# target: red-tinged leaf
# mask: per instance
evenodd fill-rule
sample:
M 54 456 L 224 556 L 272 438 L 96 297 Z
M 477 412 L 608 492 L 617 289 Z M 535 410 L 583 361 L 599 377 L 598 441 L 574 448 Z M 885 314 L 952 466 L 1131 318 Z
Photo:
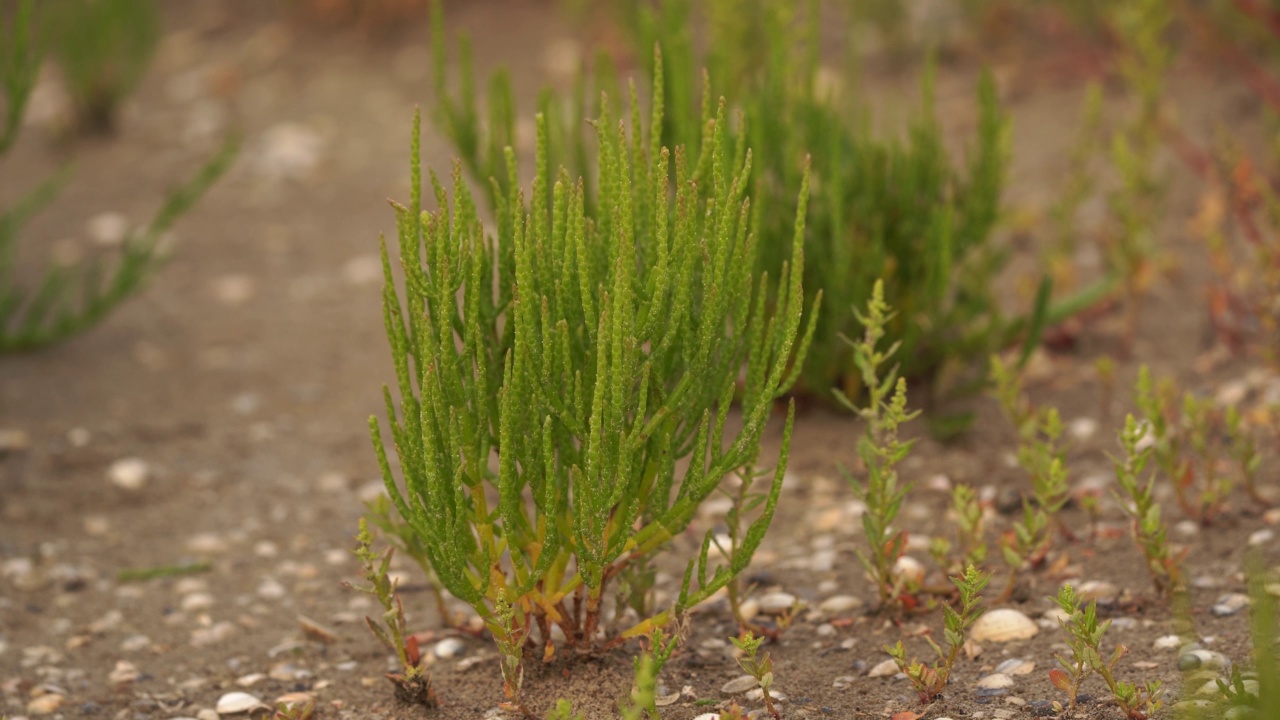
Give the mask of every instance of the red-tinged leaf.
M 911 711 L 901 711 L 891 716 L 891 720 L 918 720 L 924 716 L 922 714 Z
M 1064 671 L 1060 669 L 1050 669 L 1049 674 L 1050 682 L 1059 689 L 1065 692 L 1069 692 L 1071 684 L 1071 677 Z
M 409 635 L 405 641 L 405 646 L 406 656 L 409 662 L 410 666 L 417 667 L 421 658 L 419 644 L 416 635 Z

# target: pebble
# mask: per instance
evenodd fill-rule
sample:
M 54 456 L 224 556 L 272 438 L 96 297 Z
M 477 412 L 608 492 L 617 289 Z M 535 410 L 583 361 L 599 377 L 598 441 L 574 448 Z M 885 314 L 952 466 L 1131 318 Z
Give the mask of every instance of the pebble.
M 108 681 L 114 685 L 122 685 L 131 683 L 137 680 L 140 674 L 137 668 L 133 663 L 124 660 L 120 660 L 116 662 L 114 669 L 108 675 Z
M 705 713 L 695 716 L 694 720 L 720 720 L 721 715 L 718 713 Z
M 1082 604 L 1086 604 L 1093 599 L 1104 603 L 1115 598 L 1118 593 L 1118 589 L 1116 585 L 1112 583 L 1104 581 L 1086 581 L 1077 587 L 1077 597 Z
M 465 645 L 462 640 L 455 638 L 445 638 L 434 645 L 431 650 L 432 654 L 441 659 L 448 659 L 456 657 L 462 654 L 465 650 Z
M 214 598 L 210 593 L 204 592 L 195 592 L 183 597 L 180 603 L 181 609 L 188 612 L 192 612 L 207 609 L 214 605 Z
M 110 533 L 111 529 L 111 525 L 110 521 L 107 517 L 99 515 L 90 515 L 83 518 L 82 522 L 84 531 L 88 535 L 94 537 L 102 537 Z
M 1274 531 L 1268 528 L 1263 528 L 1250 534 L 1248 538 L 1248 545 L 1256 547 L 1270 543 L 1275 537 Z
M 151 474 L 150 466 L 146 461 L 135 457 L 129 457 L 117 460 L 111 464 L 107 472 L 108 480 L 114 485 L 125 490 L 132 491 L 140 490 L 145 485 Z
M 892 677 L 900 672 L 898 667 L 896 661 L 892 659 L 888 659 L 879 663 L 871 668 L 866 675 L 869 677 Z
M 1035 622 L 1019 611 L 1005 608 L 989 611 L 980 617 L 971 627 L 969 635 L 974 642 L 1006 642 L 1031 638 L 1039 633 L 1039 628 Z
M 298 615 L 297 618 L 300 628 L 308 639 L 325 644 L 332 644 L 337 642 L 338 638 L 335 632 L 316 621 L 304 615 Z
M 235 680 L 236 684 L 241 687 L 251 687 L 256 684 L 267 678 L 268 676 L 262 673 L 252 673 L 240 677 Z
M 1002 662 L 996 666 L 995 671 L 997 673 L 1013 676 L 1020 676 L 1029 674 L 1034 671 L 1037 663 L 1020 658 L 1012 658 Z
M 1180 636 L 1171 634 L 1159 637 L 1153 642 L 1153 648 L 1161 650 L 1177 649 L 1182 646 L 1183 641 Z
M 1191 537 L 1199 534 L 1200 530 L 1200 526 L 1197 522 L 1190 520 L 1182 520 L 1174 525 L 1174 531 L 1179 535 L 1186 537 Z
M 307 706 L 315 703 L 314 697 L 310 693 L 298 691 L 284 694 L 274 699 L 274 703 L 278 705 L 282 704 L 291 709 L 297 706 Z
M 1012 678 L 1002 673 L 997 672 L 985 676 L 979 679 L 975 685 L 980 689 L 1000 689 L 1012 687 L 1015 684 Z
M 28 434 L 25 430 L 9 428 L 0 428 L 0 454 L 25 450 L 30 446 L 30 438 Z
M 1221 653 L 1204 649 L 1195 649 L 1181 655 L 1178 659 L 1177 665 L 1179 670 L 1184 672 L 1203 668 L 1214 669 L 1227 669 L 1230 665 L 1230 659 Z
M 228 542 L 217 533 L 200 533 L 189 538 L 186 544 L 187 550 L 193 553 L 202 554 L 217 554 L 225 552 L 229 549 Z
M 720 688 L 721 693 L 727 695 L 734 695 L 743 693 L 758 687 L 758 683 L 755 677 L 748 675 L 744 675 L 726 682 Z
M 1280 508 L 1272 508 L 1263 513 L 1262 520 L 1269 525 L 1275 525 L 1280 524 Z
M 231 273 L 215 278 L 211 281 L 212 290 L 216 299 L 226 305 L 240 305 L 252 298 L 256 291 L 254 279 L 249 275 L 238 273 Z
M 219 720 L 219 715 L 215 710 L 207 708 L 201 708 L 196 715 L 197 720 Z
M 259 596 L 268 599 L 279 599 L 285 597 L 287 593 L 286 589 L 283 585 L 273 578 L 269 577 L 264 577 L 258 586 L 256 591 Z
M 318 167 L 324 143 L 319 133 L 303 124 L 294 122 L 280 122 L 267 129 L 262 138 L 258 151 L 255 155 L 258 173 L 272 180 L 301 180 L 311 175 Z
M 26 710 L 29 714 L 36 715 L 46 715 L 56 712 L 65 700 L 65 697 L 56 693 L 47 693 L 39 696 L 28 702 L 26 706 Z
M 910 586 L 919 586 L 923 581 L 926 573 L 924 565 L 919 561 L 909 556 L 904 555 L 898 558 L 892 570 L 892 576 L 897 580 L 904 582 Z
M 761 612 L 772 615 L 779 615 L 789 611 L 796 605 L 797 599 L 795 595 L 784 592 L 773 592 L 763 595 L 759 600 L 759 607 Z
M 1216 604 L 1212 606 L 1211 611 L 1215 616 L 1223 617 L 1233 615 L 1251 604 L 1248 596 L 1240 593 L 1231 593 L 1220 597 L 1217 601 Z
M 862 605 L 862 601 L 856 597 L 849 595 L 836 595 L 826 599 L 819 604 L 819 610 L 828 615 L 839 615 L 857 609 Z
M 358 287 L 376 284 L 383 280 L 383 269 L 380 254 L 370 253 L 351 258 L 344 264 L 341 272 L 343 279 L 347 284 Z M 728 501 L 731 508 L 733 501 L 729 498 L 715 498 Z
M 123 243 L 128 232 L 128 220 L 124 215 L 118 212 L 103 212 L 92 217 L 86 224 L 86 232 L 92 241 L 103 248 L 117 248 Z
M 1082 417 L 1072 420 L 1068 425 L 1067 432 L 1074 440 L 1085 441 L 1091 438 L 1097 431 L 1099 425 L 1097 420 L 1087 417 Z
M 227 715 L 243 713 L 267 707 L 259 698 L 248 693 L 240 692 L 231 692 L 223 695 L 218 699 L 215 712 L 219 715 Z
M 229 622 L 223 621 L 215 624 L 207 628 L 199 628 L 191 632 L 190 639 L 190 644 L 197 647 L 218 643 L 228 638 L 234 634 L 236 630 L 236 626 Z

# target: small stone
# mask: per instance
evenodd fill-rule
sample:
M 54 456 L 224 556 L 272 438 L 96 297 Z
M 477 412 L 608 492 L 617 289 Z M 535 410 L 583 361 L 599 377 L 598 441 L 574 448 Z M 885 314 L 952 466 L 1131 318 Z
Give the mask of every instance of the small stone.
M 981 689 L 1000 689 L 1012 687 L 1015 684 L 1012 678 L 1002 673 L 997 672 L 984 676 L 977 681 L 976 686 Z
M 720 720 L 721 716 L 720 713 L 704 713 L 694 717 L 694 720 Z
M 432 654 L 441 659 L 450 659 L 458 656 L 465 651 L 465 645 L 459 638 L 446 638 L 433 645 L 431 650 Z
M 1217 600 L 1216 604 L 1212 606 L 1211 611 L 1215 616 L 1223 617 L 1233 615 L 1250 605 L 1250 600 L 1248 596 L 1240 593 L 1231 593 L 1221 597 Z
M 226 305 L 240 305 L 249 300 L 255 293 L 255 283 L 253 278 L 245 274 L 238 274 L 234 273 L 224 275 L 212 280 L 211 285 L 215 298 Z
M 241 687 L 252 687 L 268 677 L 266 674 L 260 673 L 252 673 L 240 677 L 235 680 L 236 684 Z
M 1153 649 L 1165 650 L 1176 649 L 1182 647 L 1183 641 L 1180 636 L 1171 634 L 1159 637 L 1153 642 Z
M 725 695 L 737 695 L 758 687 L 758 683 L 755 677 L 748 675 L 744 675 L 724 683 L 720 688 L 720 692 Z
M 796 596 L 785 592 L 775 592 L 766 594 L 759 599 L 761 612 L 771 615 L 780 615 L 791 610 L 796 604 L 797 600 Z
M 146 461 L 135 457 L 130 457 L 117 460 L 109 467 L 107 475 L 110 482 L 117 487 L 130 491 L 138 491 L 145 485 L 151 474 L 150 466 Z
M 815 634 L 819 637 L 828 638 L 833 637 L 837 634 L 837 630 L 831 623 L 822 623 L 816 627 Z
M 1236 379 L 1227 382 L 1220 386 L 1215 394 L 1215 399 L 1218 404 L 1225 407 L 1239 405 L 1247 395 L 1249 391 L 1249 385 L 1247 381 L 1243 379 Z
M 267 558 L 271 558 L 277 556 L 279 552 L 278 547 L 274 542 L 267 540 L 261 540 L 254 544 L 254 554 L 260 557 Z
M 214 644 L 225 640 L 233 635 L 236 630 L 236 626 L 229 622 L 224 621 L 215 624 L 207 628 L 201 628 L 191 631 L 190 644 L 197 647 Z
M 1178 659 L 1177 666 L 1179 670 L 1184 672 L 1201 669 L 1223 670 L 1229 668 L 1231 662 L 1224 654 L 1204 649 L 1196 649 L 1181 655 Z
M 1250 534 L 1248 538 L 1248 545 L 1256 547 L 1270 543 L 1275 537 L 1274 531 L 1268 528 L 1263 528 Z
M 917 587 L 923 582 L 926 572 L 924 565 L 914 558 L 905 555 L 898 558 L 891 572 L 894 579 L 905 583 L 909 586 Z
M 118 610 L 114 609 L 108 611 L 103 615 L 90 623 L 88 629 L 91 633 L 98 634 L 103 634 L 116 628 L 123 620 L 123 614 Z
M 108 675 L 108 681 L 114 685 L 122 685 L 131 683 L 137 680 L 140 674 L 137 668 L 133 663 L 122 660 L 116 662 L 114 669 Z
M 53 713 L 64 703 L 65 697 L 56 693 L 47 693 L 39 696 L 28 702 L 26 706 L 26 711 L 32 715 L 45 715 Z
M 313 174 L 319 164 L 324 142 L 319 133 L 303 124 L 292 122 L 281 122 L 269 128 L 262 138 L 258 151 L 255 155 L 258 173 L 272 180 L 301 180 Z
M 1094 418 L 1082 417 L 1072 420 L 1069 424 L 1067 430 L 1068 434 L 1074 439 L 1080 441 L 1085 441 L 1090 439 L 1096 432 L 1098 428 L 1098 423 Z
M 1012 658 L 1002 662 L 995 667 L 995 672 L 1011 676 L 1020 676 L 1029 674 L 1034 671 L 1036 664 L 1034 661 L 1030 661 L 1019 658 Z
M 124 652 L 136 652 L 144 649 L 150 646 L 151 642 L 150 638 L 145 635 L 135 634 L 127 637 L 121 642 L 120 649 Z
M 1112 583 L 1104 581 L 1086 581 L 1078 586 L 1077 591 L 1077 597 L 1081 603 L 1086 604 L 1090 601 L 1096 600 L 1104 603 L 1115 598 L 1118 593 L 1118 588 Z
M 309 693 L 300 691 L 287 693 L 275 698 L 274 703 L 278 705 L 283 704 L 289 709 L 296 707 L 304 707 L 315 704 L 314 696 Z
M 4 454 L 23 451 L 27 449 L 30 445 L 30 438 L 27 432 L 24 430 L 12 428 L 0 428 L 0 454 Z
M 123 243 L 129 230 L 127 217 L 118 212 L 103 212 L 92 217 L 86 224 L 86 231 L 91 240 L 96 244 L 105 248 L 117 248 Z
M 383 280 L 383 270 L 381 258 L 378 254 L 371 253 L 350 258 L 342 267 L 342 275 L 345 282 L 350 285 L 360 287 L 374 284 Z
M 107 517 L 99 515 L 91 515 L 83 518 L 82 522 L 84 531 L 88 535 L 94 537 L 102 537 L 110 533 L 111 527 L 110 521 Z
M 257 594 L 266 599 L 279 599 L 287 596 L 287 591 L 285 587 L 273 578 L 269 577 L 264 577 L 257 588 Z
M 297 618 L 300 627 L 306 637 L 311 640 L 326 644 L 332 644 L 337 642 L 338 638 L 336 634 L 331 630 L 312 619 L 302 615 L 298 615 Z
M 970 630 L 970 638 L 976 642 L 1006 642 L 1031 638 L 1038 634 L 1039 628 L 1035 622 L 1019 611 L 1006 608 L 987 611 L 974 623 Z
M 1192 537 L 1198 535 L 1200 531 L 1200 526 L 1197 522 L 1190 520 L 1182 520 L 1174 525 L 1174 532 L 1183 537 Z
M 242 692 L 231 692 L 223 695 L 218 699 L 215 712 L 219 715 L 229 715 L 250 712 L 257 709 L 269 709 L 260 699 L 253 695 Z
M 862 601 L 856 597 L 849 595 L 836 595 L 823 600 L 818 606 L 820 611 L 827 615 L 838 615 L 852 611 L 861 607 Z
M 753 597 L 742 602 L 739 607 L 739 613 L 743 621 L 749 620 L 757 616 L 760 612 L 760 602 Z
M 195 592 L 183 597 L 180 603 L 181 609 L 188 612 L 192 612 L 207 609 L 213 606 L 215 601 L 213 596 L 209 593 L 203 592 Z
M 193 553 L 200 554 L 219 554 L 227 551 L 229 547 L 226 541 L 221 536 L 216 533 L 200 533 L 189 538 L 186 544 L 187 550 Z
M 197 720 L 219 720 L 219 715 L 214 709 L 204 708 L 198 711 L 196 715 Z
M 1280 508 L 1272 508 L 1263 513 L 1262 518 L 1265 523 L 1269 525 L 1275 525 L 1280 524 Z
M 900 672 L 895 660 L 891 659 L 880 662 L 872 667 L 868 672 L 866 676 L 876 678 L 894 676 Z

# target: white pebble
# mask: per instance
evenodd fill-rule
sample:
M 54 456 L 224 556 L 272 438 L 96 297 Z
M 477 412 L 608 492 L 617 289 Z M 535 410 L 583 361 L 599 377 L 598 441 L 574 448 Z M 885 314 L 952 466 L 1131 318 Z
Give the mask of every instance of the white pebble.
M 881 677 L 890 677 L 899 673 L 899 669 L 895 660 L 891 659 L 880 662 L 868 671 L 868 677 L 878 678 Z
M 461 654 L 465 649 L 465 645 L 459 638 L 446 638 L 435 644 L 432 648 L 432 653 L 437 657 L 443 659 L 447 659 L 455 657 Z
M 1098 428 L 1098 422 L 1092 418 L 1084 417 L 1073 419 L 1069 424 L 1067 430 L 1071 438 L 1081 441 L 1089 440 L 1096 432 Z
M 1011 687 L 1015 684 L 1012 678 L 1002 673 L 993 673 L 983 677 L 977 681 L 976 686 L 981 689 L 1001 689 Z
M 117 460 L 109 467 L 107 475 L 110 482 L 120 488 L 131 491 L 138 491 L 145 485 L 151 474 L 150 466 L 146 461 L 135 457 L 130 457 Z
M 720 689 L 721 693 L 727 695 L 734 695 L 746 692 L 759 686 L 755 677 L 748 675 L 744 675 L 724 683 Z
M 795 605 L 797 601 L 797 597 L 789 593 L 781 592 L 775 592 L 766 594 L 759 599 L 760 607 L 761 612 L 772 615 L 779 615 L 791 610 Z
M 1248 538 L 1248 544 L 1251 546 L 1260 546 L 1271 542 L 1275 536 L 1274 531 L 1268 528 L 1263 528 L 1250 534 Z
M 260 583 L 257 589 L 257 594 L 266 599 L 279 599 L 285 597 L 287 591 L 285 587 L 273 578 L 265 577 Z
M 1240 593 L 1232 593 L 1219 598 L 1216 604 L 1212 606 L 1211 611 L 1214 615 L 1220 617 L 1233 615 L 1251 604 L 1248 596 Z
M 1181 647 L 1183 642 L 1182 637 L 1172 634 L 1159 637 L 1154 641 L 1153 646 L 1154 649 L 1164 650 L 1177 649 Z
M 216 299 L 227 305 L 239 305 L 249 300 L 255 294 L 255 284 L 253 278 L 246 274 L 225 274 L 212 280 L 211 285 Z
M 218 699 L 216 706 L 217 715 L 239 714 L 266 707 L 259 698 L 245 692 L 232 692 L 225 694 Z
M 862 605 L 862 601 L 856 597 L 848 595 L 836 595 L 826 599 L 820 603 L 819 610 L 829 615 L 838 615 L 858 608 Z
M 1030 638 L 1038 634 L 1039 628 L 1035 622 L 1019 611 L 1006 608 L 1002 608 L 987 612 L 976 621 L 970 630 L 970 638 L 976 642 L 1005 642 Z
M 383 268 L 380 255 L 371 253 L 350 258 L 343 266 L 342 275 L 345 282 L 353 286 L 363 286 L 375 284 L 383 280 Z M 727 500 L 729 498 L 716 498 Z
M 128 220 L 123 214 L 116 212 L 104 212 L 96 215 L 89 220 L 86 225 L 86 230 L 92 241 L 100 246 L 110 248 L 119 247 L 123 242 L 128 232 Z
M 204 592 L 194 592 L 183 597 L 180 603 L 181 609 L 188 612 L 203 610 L 210 608 L 214 605 L 214 597 L 210 593 Z

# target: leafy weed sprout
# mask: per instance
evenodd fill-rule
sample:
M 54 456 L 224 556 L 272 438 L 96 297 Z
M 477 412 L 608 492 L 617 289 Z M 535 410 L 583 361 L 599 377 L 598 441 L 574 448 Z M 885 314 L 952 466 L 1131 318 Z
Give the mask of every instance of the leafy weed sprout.
M 906 458 L 914 441 L 899 441 L 899 428 L 920 413 L 907 411 L 907 388 L 905 379 L 898 376 L 896 367 L 883 367 L 899 349 L 899 342 L 880 348 L 893 314 L 885 300 L 882 282 L 876 282 L 864 313 L 854 310 L 865 331 L 860 341 L 850 341 L 866 397 L 866 406 L 860 407 L 838 389 L 834 391 L 839 402 L 864 419 L 867 428 L 856 444 L 867 478 L 861 482 L 845 470 L 855 493 L 867 508 L 862 517 L 863 530 L 870 547 L 866 552 L 858 550 L 858 556 L 871 580 L 876 584 L 881 609 L 888 611 L 911 603 L 904 595 L 904 581 L 893 569 L 906 548 L 906 531 L 893 529 L 893 524 L 912 485 L 899 485 L 896 465 Z
M 1167 527 L 1162 519 L 1160 507 L 1154 496 L 1155 478 L 1150 476 L 1145 482 L 1141 479 L 1153 452 L 1153 447 L 1138 447 L 1150 431 L 1150 426 L 1137 421 L 1132 415 L 1128 415 L 1119 440 L 1123 451 L 1121 457 L 1113 460 L 1117 482 L 1121 492 L 1116 493 L 1117 500 L 1132 520 L 1132 536 L 1146 560 L 1146 565 L 1156 591 L 1167 598 L 1184 589 L 1185 580 L 1182 566 L 1188 550 L 1173 550 L 1167 540 Z
M 366 624 L 370 630 L 398 659 L 401 671 L 385 675 L 395 687 L 396 697 L 405 702 L 432 708 L 439 704 L 428 673 L 423 665 L 418 643 L 412 634 L 408 633 L 402 602 L 396 590 L 396 582 L 387 574 L 395 549 L 389 547 L 381 556 L 373 550 L 373 537 L 365 520 L 361 519 L 355 554 L 360 559 L 367 585 L 363 586 L 343 583 L 348 587 L 374 596 L 383 608 L 381 623 L 366 616 Z
M 925 637 L 936 656 L 935 662 L 926 664 L 914 659 L 908 662 L 905 648 L 900 640 L 885 649 L 916 690 L 922 703 L 929 704 L 945 689 L 966 640 L 966 632 L 985 610 L 981 602 L 981 593 L 990 579 L 989 575 L 969 565 L 963 573 L 950 579 L 959 592 L 959 610 L 948 604 L 943 605 L 945 623 L 944 636 L 946 644 L 945 650 L 929 637 Z
M 1150 681 L 1141 686 L 1117 680 L 1114 671 L 1119 662 L 1128 652 L 1126 645 L 1118 644 L 1108 659 L 1104 659 L 1101 647 L 1104 635 L 1111 624 L 1110 620 L 1099 622 L 1096 613 L 1096 601 L 1091 601 L 1085 609 L 1080 608 L 1074 587 L 1067 585 L 1062 587 L 1056 599 L 1058 605 L 1070 618 L 1059 622 L 1067 636 L 1067 642 L 1071 655 L 1069 659 L 1059 655 L 1055 656 L 1060 667 L 1050 670 L 1049 676 L 1053 685 L 1068 694 L 1070 709 L 1075 707 L 1081 685 L 1090 673 L 1097 674 L 1105 683 L 1117 705 L 1130 720 L 1145 720 L 1161 709 L 1163 690 L 1159 681 Z
M 738 662 L 741 668 L 749 675 L 755 678 L 762 692 L 762 698 L 765 704 L 766 710 L 775 720 L 780 720 L 781 715 L 775 707 L 771 693 L 774 681 L 774 677 L 772 660 L 767 650 L 761 655 L 760 648 L 765 638 L 756 636 L 748 630 L 742 637 L 731 637 L 731 642 L 741 653 Z
M 794 382 L 813 326 L 802 332 L 805 184 L 801 183 L 792 254 L 777 284 L 754 274 L 757 234 L 749 197 L 752 156 L 742 139 L 731 142 L 724 103 L 706 125 L 709 138 L 696 157 L 663 148 L 656 132 L 664 118 L 659 85 L 646 129 L 633 91 L 630 129 L 604 112 L 597 122 L 598 202 L 589 214 L 583 182 L 549 166 L 550 129 L 544 115 L 537 119 L 536 171 L 528 194 L 519 189 L 515 152 L 507 148 L 505 180 L 492 233 L 483 229 L 460 166 L 455 167 L 452 199 L 434 174 L 429 178 L 439 209 L 423 213 L 415 120 L 410 203 L 396 208 L 404 285 L 397 284 L 384 243 L 384 315 L 396 368 L 399 402 L 385 389 L 390 444 L 375 417 L 369 423 L 384 480 L 399 517 L 419 535 L 440 586 L 478 612 L 499 643 L 509 701 L 518 702 L 520 668 L 531 643 L 547 661 L 557 652 L 550 629 L 559 625 L 569 648 L 587 653 L 647 635 L 723 588 L 748 565 L 772 518 L 787 461 L 793 409 L 785 420 L 780 454 L 768 492 L 726 563 L 711 567 L 711 532 L 686 570 L 675 605 L 630 621 L 606 602 L 610 582 L 654 554 L 689 525 L 699 506 L 728 475 L 754 467 L 773 404 Z M 742 404 L 741 429 L 726 433 L 729 406 L 736 396 Z M 386 453 L 389 443 L 400 456 L 399 479 Z

